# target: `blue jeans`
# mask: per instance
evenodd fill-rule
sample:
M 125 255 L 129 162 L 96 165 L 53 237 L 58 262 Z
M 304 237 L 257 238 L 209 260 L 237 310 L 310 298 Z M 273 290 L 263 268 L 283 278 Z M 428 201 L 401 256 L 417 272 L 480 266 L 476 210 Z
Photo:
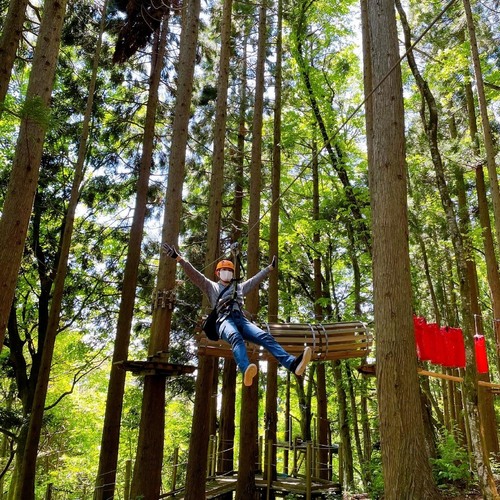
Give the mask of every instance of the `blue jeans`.
M 234 358 L 240 371 L 244 373 L 250 363 L 244 341 L 248 341 L 258 345 L 266 349 L 282 365 L 289 370 L 295 358 L 295 357 L 287 353 L 283 348 L 272 336 L 269 332 L 264 331 L 248 320 L 245 317 L 239 310 L 232 310 L 227 317 L 218 324 L 219 328 L 219 336 L 230 344 L 232 349 Z

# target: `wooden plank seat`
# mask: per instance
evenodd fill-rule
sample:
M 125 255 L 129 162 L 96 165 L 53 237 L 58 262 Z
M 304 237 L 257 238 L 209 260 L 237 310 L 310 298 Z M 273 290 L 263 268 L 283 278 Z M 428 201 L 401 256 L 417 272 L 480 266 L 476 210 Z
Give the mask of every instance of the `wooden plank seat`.
M 339 359 L 358 358 L 367 356 L 372 342 L 370 334 L 365 324 L 359 321 L 325 324 L 273 323 L 260 324 L 261 328 L 267 329 L 284 348 L 289 353 L 296 356 L 302 352 L 306 346 L 312 347 L 312 361 L 326 361 Z M 197 334 L 198 350 L 198 355 L 216 356 L 225 358 L 233 355 L 229 344 L 223 340 L 213 341 L 209 340 L 202 331 Z M 247 352 L 251 361 L 261 360 L 268 360 L 271 354 L 253 343 L 247 343 Z

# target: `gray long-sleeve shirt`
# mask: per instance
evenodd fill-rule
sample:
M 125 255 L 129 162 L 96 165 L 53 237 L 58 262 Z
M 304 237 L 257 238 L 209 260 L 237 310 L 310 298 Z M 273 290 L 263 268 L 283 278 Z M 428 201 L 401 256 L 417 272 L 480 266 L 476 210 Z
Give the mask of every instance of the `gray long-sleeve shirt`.
M 266 267 L 251 278 L 243 282 L 239 283 L 233 282 L 221 297 L 217 305 L 218 311 L 224 308 L 225 304 L 233 299 L 241 308 L 243 305 L 244 297 L 255 288 L 268 276 L 271 271 L 270 267 Z M 212 308 L 216 306 L 216 302 L 219 295 L 226 286 L 222 283 L 211 280 L 205 276 L 192 266 L 188 261 L 181 259 L 179 263 L 188 277 L 201 291 L 207 295 Z

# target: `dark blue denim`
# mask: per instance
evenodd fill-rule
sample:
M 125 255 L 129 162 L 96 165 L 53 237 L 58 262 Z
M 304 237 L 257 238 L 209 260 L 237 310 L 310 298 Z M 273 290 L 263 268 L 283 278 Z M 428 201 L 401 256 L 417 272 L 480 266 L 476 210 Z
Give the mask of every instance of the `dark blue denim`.
M 248 320 L 239 309 L 231 311 L 219 324 L 219 336 L 231 345 L 234 357 L 240 371 L 244 373 L 250 363 L 248 357 L 246 347 L 244 342 L 249 341 L 266 349 L 282 365 L 289 370 L 295 358 L 295 357 L 287 353 L 279 343 L 274 339 L 270 333 L 263 330 Z

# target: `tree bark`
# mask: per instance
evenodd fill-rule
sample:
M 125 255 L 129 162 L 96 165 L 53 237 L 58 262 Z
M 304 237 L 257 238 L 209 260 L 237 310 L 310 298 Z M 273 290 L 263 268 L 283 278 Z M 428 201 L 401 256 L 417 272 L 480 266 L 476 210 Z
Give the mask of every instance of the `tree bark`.
M 373 120 L 368 130 L 369 174 L 372 214 L 374 313 L 377 343 L 377 389 L 379 408 L 382 459 L 386 500 L 427 499 L 440 498 L 432 479 L 432 474 L 425 446 L 423 419 L 420 402 L 412 316 L 410 263 L 409 258 L 404 119 L 401 72 L 399 63 L 398 40 L 393 0 L 368 1 L 367 9 L 371 70 L 374 87 L 367 92 L 373 92 L 367 113 L 372 113 Z
M 186 5 L 186 14 L 181 33 L 177 92 L 172 129 L 172 138 L 166 199 L 162 233 L 162 241 L 176 245 L 178 239 L 182 209 L 182 189 L 184 177 L 189 118 L 192 95 L 200 10 L 200 0 L 191 0 Z M 138 445 L 131 489 L 132 498 L 143 496 L 145 500 L 157 500 L 161 484 L 161 469 L 164 445 L 165 399 L 165 377 L 154 375 L 145 376 Z M 153 313 L 149 351 L 150 355 L 167 351 L 169 344 L 172 307 L 155 307 Z M 175 284 L 176 270 L 176 262 L 161 252 L 157 279 L 156 294 L 171 300 Z
M 277 8 L 275 86 L 274 117 L 273 132 L 272 183 L 271 187 L 272 195 L 272 201 L 270 218 L 269 259 L 279 255 L 279 232 L 281 157 L 281 136 L 282 76 L 282 58 L 283 54 L 282 39 L 283 4 L 282 0 L 278 0 Z M 278 363 L 271 359 L 267 365 L 266 412 L 265 462 L 263 476 L 266 480 L 268 476 L 268 469 L 267 464 L 271 463 L 271 480 L 277 480 L 277 452 L 278 398 Z M 268 307 L 268 319 L 270 323 L 278 321 L 279 301 L 279 295 L 278 282 L 279 276 L 278 272 L 272 272 L 269 278 Z M 267 493 L 270 500 L 275 499 L 275 493 L 273 489 Z M 273 444 L 271 451 L 267 445 L 270 440 Z
M 245 157 L 245 142 L 247 95 L 247 65 L 246 50 L 248 35 L 247 30 L 244 34 L 243 49 L 242 76 L 240 84 L 240 98 L 238 118 L 239 123 L 236 149 L 233 152 L 235 168 L 234 197 L 232 207 L 232 242 L 239 242 L 242 231 L 243 189 L 243 169 Z M 237 373 L 237 365 L 232 357 L 224 360 L 223 391 L 221 413 L 220 448 L 221 472 L 228 472 L 234 469 L 234 448 L 235 426 L 234 422 L 235 416 L 236 383 Z M 234 495 L 230 492 L 222 496 L 222 500 L 232 500 Z M 238 276 L 240 271 L 239 262 L 235 262 L 236 270 Z
M 329 435 L 328 402 L 326 384 L 326 369 L 324 363 L 318 363 L 316 370 L 317 389 L 317 402 L 318 432 L 317 441 L 319 448 L 318 456 L 319 466 L 319 478 L 330 480 L 331 474 L 329 459 Z M 323 309 L 320 301 L 324 296 L 322 284 L 321 260 L 320 254 L 317 250 L 313 258 L 314 282 L 314 308 L 315 320 L 319 322 L 323 321 Z M 312 173 L 313 185 L 313 209 L 312 218 L 315 222 L 320 220 L 319 170 L 317 148 L 315 140 L 313 143 Z M 313 233 L 313 242 L 315 246 L 320 243 L 321 237 L 319 232 Z
M 54 80 L 60 44 L 60 39 L 66 8 L 66 0 L 48 0 L 44 5 L 44 11 L 36 46 L 26 95 L 24 116 L 21 121 L 17 143 L 0 222 L 0 351 L 2 348 L 10 310 L 13 300 L 35 194 L 38 182 L 40 165 L 48 122 L 46 117 L 50 112 L 50 101 Z
M 352 491 L 354 487 L 354 479 L 353 458 L 351 436 L 347 411 L 347 400 L 346 393 L 342 384 L 342 368 L 340 359 L 332 362 L 337 396 L 338 414 L 340 441 L 340 447 L 342 451 L 341 456 L 342 463 L 340 468 L 342 472 L 341 482 L 343 490 Z
M 126 372 L 114 363 L 128 359 L 131 326 L 134 312 L 135 296 L 148 197 L 149 183 L 155 137 L 155 129 L 160 79 L 166 47 L 166 41 L 168 30 L 168 21 L 165 17 L 160 30 L 156 32 L 153 47 L 149 90 L 143 138 L 143 148 L 136 189 L 136 196 L 134 212 L 130 233 L 124 274 L 111 369 L 108 387 L 98 469 L 94 496 L 94 500 L 105 500 L 114 496 L 117 471 L 121 421 Z
M 264 0 L 259 9 L 258 34 L 258 44 L 256 68 L 256 80 L 254 110 L 252 129 L 252 143 L 249 199 L 250 199 L 248 226 L 248 264 L 247 268 L 248 276 L 253 276 L 259 271 L 260 223 L 260 208 L 262 177 L 261 170 L 262 137 L 264 90 L 265 57 L 267 41 L 267 29 L 266 25 L 267 7 L 267 2 Z M 258 376 L 255 376 L 252 386 L 242 388 L 241 423 L 240 435 L 239 472 L 235 500 L 251 500 L 256 496 L 255 475 L 258 450 L 257 445 L 258 411 Z M 246 297 L 246 307 L 251 314 L 257 314 L 259 303 L 258 290 L 254 290 Z
M 18 489 L 22 497 L 31 495 L 35 485 L 36 464 L 44 413 L 44 409 L 48 387 L 51 366 L 59 324 L 72 237 L 76 211 L 80 194 L 80 190 L 83 179 L 84 167 L 93 103 L 93 98 L 96 84 L 98 63 L 100 56 L 104 26 L 105 7 L 104 6 L 100 33 L 95 52 L 87 102 L 83 121 L 78 154 L 69 202 L 65 219 L 52 296 L 44 340 L 40 368 L 38 373 L 33 403 L 29 419 L 29 424 L 26 441 L 27 445 L 23 453 L 21 470 L 18 479 Z
M 221 27 L 221 40 L 214 133 L 214 144 L 212 154 L 212 169 L 210 183 L 209 214 L 207 228 L 207 252 L 205 260 L 205 275 L 210 278 L 214 277 L 216 263 L 220 256 L 220 236 L 222 203 L 223 199 L 225 146 L 229 68 L 232 0 L 224 0 Z M 216 401 L 216 393 L 218 376 L 217 367 L 217 359 L 210 357 L 199 363 L 195 400 L 197 404 L 193 417 L 186 482 L 186 498 L 204 498 L 207 470 L 207 453 L 210 434 L 215 433 Z M 221 433 L 220 445 L 224 450 L 234 435 L 234 425 L 229 422 L 230 417 L 234 419 L 234 364 L 226 360 L 224 370 L 224 384 L 229 384 L 226 388 L 223 384 L 223 403 L 221 419 Z M 222 464 L 224 468 L 232 467 L 233 452 L 224 452 Z M 207 418 L 205 406 L 200 401 L 210 406 L 210 426 L 205 426 L 204 422 Z M 209 379 L 211 373 L 213 383 L 206 387 L 204 381 Z M 201 392 L 206 390 L 214 396 L 206 400 L 206 395 Z M 204 306 L 208 305 L 207 298 L 203 297 Z M 226 465 L 226 458 L 230 458 Z
M 491 295 L 493 312 L 496 352 L 496 363 L 500 370 L 500 275 L 495 254 L 489 214 L 483 168 L 482 166 L 477 166 L 475 170 L 476 188 L 479 217 L 482 229 L 483 245 L 484 243 L 488 283 Z
M 210 356 L 201 356 L 198 362 L 198 375 L 196 381 L 196 395 L 191 428 L 190 445 L 188 457 L 188 465 L 186 479 L 185 500 L 199 500 L 205 498 L 205 489 L 207 473 L 207 461 L 209 430 L 209 419 L 211 400 L 211 392 L 213 372 L 215 368 L 215 358 Z
M 234 449 L 235 423 L 235 409 L 236 387 L 236 364 L 233 358 L 225 358 L 222 381 L 222 396 L 220 418 L 219 445 L 218 464 L 217 470 L 222 474 L 231 472 L 234 468 Z
M 479 386 L 478 389 L 478 403 L 479 411 L 484 431 L 484 441 L 486 448 L 488 454 L 499 452 L 499 444 L 498 440 L 496 419 L 493 401 L 493 395 L 489 389 Z M 471 295 L 471 311 L 474 318 L 475 327 L 474 334 L 484 335 L 483 322 L 479 296 L 479 286 L 476 267 L 476 264 L 473 258 L 471 249 L 468 253 L 469 257 L 466 263 Z M 455 173 L 459 215 L 460 229 L 461 233 L 465 235 L 469 234 L 471 224 L 467 202 L 465 181 L 463 173 L 460 166 L 456 166 Z M 485 374 L 478 374 L 479 379 L 486 382 L 490 382 L 490 376 L 488 372 Z
M 2 115 L 5 98 L 7 94 L 11 74 L 14 63 L 17 50 L 22 34 L 24 20 L 28 3 L 28 0 L 10 0 L 7 14 L 4 20 L 2 34 L 0 40 L 0 118 Z
M 476 189 L 478 208 L 479 220 L 482 230 L 482 236 L 486 266 L 487 278 L 491 296 L 494 322 L 494 328 L 496 351 L 496 359 L 497 369 L 500 369 L 500 274 L 498 268 L 498 263 L 495 252 L 493 232 L 491 226 L 484 176 L 483 165 L 478 165 L 475 169 Z M 467 83 L 465 87 L 466 98 L 468 114 L 469 128 L 474 153 L 479 157 L 480 149 L 476 120 L 476 116 L 473 92 L 471 84 Z
M 205 261 L 207 276 L 214 277 L 216 263 L 220 256 L 220 234 L 224 181 L 224 166 L 227 111 L 227 104 L 229 68 L 231 45 L 231 24 L 232 0 L 224 0 L 221 24 L 221 37 L 220 54 L 215 118 L 214 127 L 214 143 L 212 155 L 212 169 L 210 183 L 210 191 L 207 240 L 207 253 Z
M 247 66 L 246 50 L 248 35 L 245 31 L 243 45 L 242 77 L 240 85 L 239 123 L 236 149 L 233 153 L 235 165 L 234 197 L 232 207 L 232 242 L 239 242 L 242 233 L 243 169 L 245 154 L 245 142 L 247 95 L 247 83 L 246 78 Z M 220 435 L 222 467 L 220 471 L 227 472 L 234 469 L 234 456 L 233 449 L 234 445 L 235 429 L 234 425 L 237 369 L 234 359 L 226 359 L 224 363 L 223 394 L 221 413 L 221 428 Z M 223 496 L 223 500 L 232 500 L 232 492 Z M 235 262 L 238 276 L 240 269 L 239 262 Z

